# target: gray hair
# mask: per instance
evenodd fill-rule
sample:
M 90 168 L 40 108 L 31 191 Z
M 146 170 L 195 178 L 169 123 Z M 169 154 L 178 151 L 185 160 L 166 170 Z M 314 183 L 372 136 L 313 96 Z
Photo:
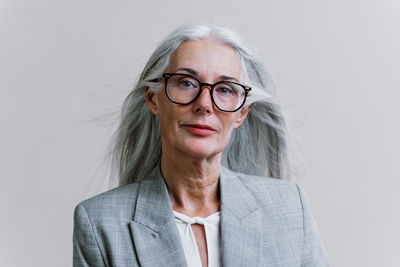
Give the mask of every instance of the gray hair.
M 232 132 L 230 140 L 223 152 L 222 161 L 223 165 L 234 171 L 255 175 L 265 175 L 276 178 L 288 178 L 289 172 L 289 164 L 287 155 L 286 124 L 278 100 L 276 91 L 270 78 L 258 56 L 248 47 L 244 45 L 241 39 L 229 29 L 202 24 L 188 24 L 180 27 L 170 34 L 156 49 L 145 66 L 135 87 L 127 97 L 123 104 L 120 124 L 116 133 L 113 145 L 111 162 L 114 173 L 117 172 L 119 179 L 119 185 L 125 185 L 144 178 L 159 164 L 161 157 L 161 131 L 158 117 L 152 114 L 146 104 L 145 97 L 145 91 L 147 87 L 156 93 L 160 92 L 162 86 L 159 79 L 169 64 L 172 55 L 185 40 L 197 40 L 208 37 L 229 45 L 234 48 L 242 63 L 244 78 L 244 83 L 252 88 L 246 101 L 246 106 L 253 105 L 244 123 Z

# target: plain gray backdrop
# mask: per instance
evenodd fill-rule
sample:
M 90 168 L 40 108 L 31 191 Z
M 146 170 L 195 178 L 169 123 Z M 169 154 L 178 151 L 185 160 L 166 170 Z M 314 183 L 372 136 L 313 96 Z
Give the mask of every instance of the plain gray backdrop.
M 72 220 L 74 206 L 82 200 L 107 189 L 107 174 L 103 162 L 122 102 L 134 83 L 150 54 L 165 35 L 183 22 L 198 21 L 214 23 L 234 29 L 259 51 L 274 79 L 284 106 L 290 115 L 290 126 L 299 138 L 305 167 L 298 179 L 308 193 L 314 215 L 333 266 L 400 267 L 400 181 L 399 177 L 400 127 L 399 111 L 400 93 L 400 0 L 345 0 L 209 1 L 152 1 L 0 0 L 0 252 L 0 266 L 72 266 Z

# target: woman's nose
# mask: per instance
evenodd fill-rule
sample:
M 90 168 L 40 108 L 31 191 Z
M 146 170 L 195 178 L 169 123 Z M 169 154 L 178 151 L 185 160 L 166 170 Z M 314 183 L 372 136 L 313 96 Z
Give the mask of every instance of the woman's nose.
M 194 111 L 197 113 L 211 113 L 212 111 L 213 105 L 211 97 L 211 89 L 209 86 L 205 86 L 201 88 L 201 92 L 199 96 L 194 102 Z

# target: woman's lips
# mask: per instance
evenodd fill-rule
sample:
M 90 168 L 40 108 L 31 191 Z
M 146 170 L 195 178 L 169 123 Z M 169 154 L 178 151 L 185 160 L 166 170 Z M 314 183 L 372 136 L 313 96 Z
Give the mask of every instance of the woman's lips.
M 217 131 L 215 129 L 208 125 L 204 124 L 185 124 L 184 127 L 191 132 L 197 135 L 206 136 L 208 136 L 213 134 Z

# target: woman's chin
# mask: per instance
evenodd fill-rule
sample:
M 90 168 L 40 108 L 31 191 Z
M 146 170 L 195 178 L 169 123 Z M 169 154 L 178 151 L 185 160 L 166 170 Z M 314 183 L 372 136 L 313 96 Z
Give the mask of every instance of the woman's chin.
M 214 157 L 222 152 L 222 150 L 220 147 L 213 144 L 207 143 L 197 142 L 193 142 L 188 146 L 187 146 L 184 153 L 190 157 L 198 159 L 209 159 Z

